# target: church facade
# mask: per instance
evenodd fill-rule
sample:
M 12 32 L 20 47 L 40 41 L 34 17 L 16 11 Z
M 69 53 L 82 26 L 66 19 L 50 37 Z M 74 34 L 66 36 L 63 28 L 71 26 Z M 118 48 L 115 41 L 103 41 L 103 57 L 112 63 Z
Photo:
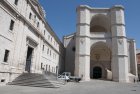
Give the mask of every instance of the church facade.
M 66 71 L 69 71 L 74 75 L 81 77 L 84 81 L 88 81 L 91 79 L 98 79 L 111 80 L 119 82 L 133 82 L 134 79 L 137 79 L 137 72 L 136 53 L 136 49 L 135 40 L 126 38 L 126 34 L 125 25 L 124 10 L 123 6 L 117 5 L 110 8 L 94 8 L 84 5 L 82 5 L 77 8 L 77 22 L 76 26 L 77 28 L 76 33 L 66 36 L 64 36 L 64 45 L 66 48 L 66 57 L 65 66 Z

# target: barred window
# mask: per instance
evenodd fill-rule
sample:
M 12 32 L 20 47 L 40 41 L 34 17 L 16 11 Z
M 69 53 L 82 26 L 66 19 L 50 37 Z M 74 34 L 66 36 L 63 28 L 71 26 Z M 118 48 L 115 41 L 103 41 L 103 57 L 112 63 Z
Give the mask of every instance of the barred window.
M 29 19 L 33 18 L 32 17 L 32 13 L 29 14 Z
M 8 29 L 13 30 L 14 26 L 14 22 L 15 23 L 12 19 L 10 23 L 10 28 Z
M 17 5 L 18 4 L 18 0 L 15 0 L 14 4 Z
M 5 62 L 9 61 L 8 60 L 9 54 L 9 50 L 5 50 L 4 61 Z

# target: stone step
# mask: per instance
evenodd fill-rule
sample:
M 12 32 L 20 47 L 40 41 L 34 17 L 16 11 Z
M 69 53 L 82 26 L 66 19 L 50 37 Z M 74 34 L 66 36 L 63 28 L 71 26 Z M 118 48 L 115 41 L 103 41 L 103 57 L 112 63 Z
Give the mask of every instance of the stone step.
M 43 74 L 34 74 L 28 73 L 30 74 L 25 73 L 27 74 L 23 74 L 18 77 L 13 81 L 8 83 L 8 85 L 12 85 L 27 86 L 39 87 L 52 88 L 57 88 L 63 86 L 65 83 L 64 82 L 60 80 L 56 80 L 56 77 L 54 76 L 47 76 Z
M 35 77 L 25 78 L 21 78 L 13 80 L 13 82 L 23 81 L 30 80 L 35 80 L 42 79 L 46 79 L 44 77 L 40 76 L 39 77 Z
M 31 85 L 27 84 L 29 85 L 25 84 L 20 84 L 17 86 L 24 86 L 35 87 L 48 88 L 60 88 L 62 86 L 58 86 L 54 85 L 56 86 L 52 85 L 44 84 L 46 85 L 42 84 L 29 84 Z
M 23 75 L 25 76 L 21 75 L 14 80 L 15 81 L 17 81 L 30 79 L 34 78 L 43 77 L 42 75 L 33 75 L 35 76 L 29 75 Z
M 64 82 L 59 82 L 61 81 L 57 82 L 59 81 L 50 81 L 46 79 L 41 79 L 37 80 L 29 80 L 31 81 L 27 80 L 23 81 L 11 82 L 8 83 L 9 85 L 16 84 L 29 83 L 47 83 L 60 84 L 64 85 Z
M 64 85 L 64 84 L 57 82 L 56 82 L 52 81 L 54 82 L 50 81 L 52 82 L 46 81 L 36 81 L 38 82 L 33 82 L 19 83 L 12 83 L 9 85 L 13 85 L 26 86 L 34 86 L 43 87 L 41 86 L 46 87 L 60 87 Z

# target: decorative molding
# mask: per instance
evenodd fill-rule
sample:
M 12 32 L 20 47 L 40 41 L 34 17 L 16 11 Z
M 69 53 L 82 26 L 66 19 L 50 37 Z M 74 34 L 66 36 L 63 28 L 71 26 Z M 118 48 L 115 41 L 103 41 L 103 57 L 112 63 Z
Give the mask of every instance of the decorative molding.
M 113 23 L 115 24 L 111 24 L 111 26 L 127 26 L 125 24 L 121 23 Z
M 128 39 L 126 36 L 115 36 L 111 37 L 113 38 L 124 39 L 122 38 Z
M 102 11 L 109 11 L 110 8 L 93 8 L 87 5 L 81 5 L 77 7 L 76 11 L 81 10 L 79 9 L 85 10 L 83 9 L 87 9 L 91 11 L 97 10 L 100 11 L 104 10 Z
M 81 54 L 78 56 L 82 57 L 86 56 L 90 56 L 91 55 Z
M 28 36 L 27 35 L 26 41 L 27 45 L 31 46 L 31 47 L 35 48 L 38 44 L 35 40 Z
M 84 57 L 85 56 L 91 56 L 88 54 L 76 54 L 76 56 Z
M 0 36 L 12 42 L 14 41 L 8 38 L 3 35 L 0 34 Z
M 113 58 L 113 56 L 118 57 L 128 57 L 128 55 L 112 55 Z
M 77 23 L 76 26 L 86 26 L 84 25 L 89 26 L 91 25 L 87 23 Z
M 85 36 L 81 35 L 83 36 L 75 36 L 80 38 L 84 38 L 97 39 L 111 39 L 113 37 L 95 37 Z

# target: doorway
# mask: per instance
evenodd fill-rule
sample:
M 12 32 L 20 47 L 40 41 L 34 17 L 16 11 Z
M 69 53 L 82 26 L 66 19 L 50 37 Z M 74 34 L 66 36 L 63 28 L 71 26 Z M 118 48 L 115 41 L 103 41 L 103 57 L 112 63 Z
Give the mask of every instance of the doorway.
M 94 67 L 93 70 L 93 79 L 97 79 L 102 78 L 102 69 L 99 67 Z
M 27 54 L 26 61 L 25 72 L 26 70 L 29 74 L 30 72 L 30 71 L 32 59 L 33 48 L 29 47 L 28 46 Z

